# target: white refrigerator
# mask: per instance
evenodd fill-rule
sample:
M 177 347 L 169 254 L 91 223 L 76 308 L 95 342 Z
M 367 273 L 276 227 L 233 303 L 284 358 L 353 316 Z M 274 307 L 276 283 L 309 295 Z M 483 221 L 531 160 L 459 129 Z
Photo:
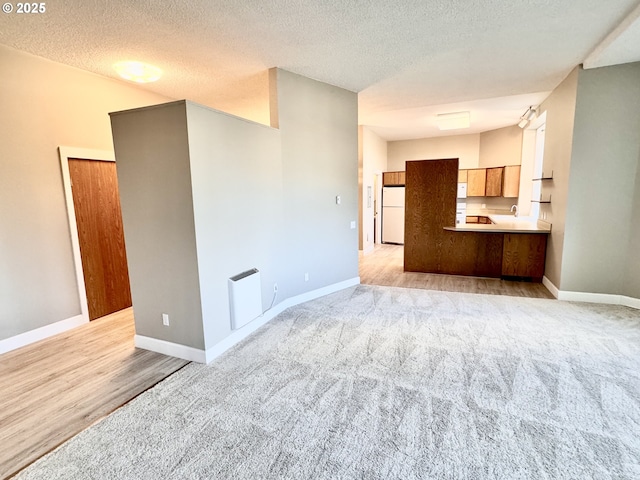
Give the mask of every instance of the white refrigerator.
M 382 243 L 404 244 L 404 228 L 405 206 L 405 187 L 393 186 L 395 187 L 383 187 L 382 200 Z

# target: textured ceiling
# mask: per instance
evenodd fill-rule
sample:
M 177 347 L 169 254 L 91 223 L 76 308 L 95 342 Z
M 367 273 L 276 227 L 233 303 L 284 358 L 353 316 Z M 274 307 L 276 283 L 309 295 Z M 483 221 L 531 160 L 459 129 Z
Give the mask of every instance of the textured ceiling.
M 514 124 L 529 105 L 539 103 L 577 65 L 589 57 L 599 66 L 640 59 L 640 36 L 637 17 L 638 0 L 535 0 L 520 2 L 509 0 L 409 0 L 393 2 L 378 0 L 249 0 L 188 0 L 184 1 L 132 0 L 60 0 L 46 2 L 46 14 L 0 14 L 0 43 L 14 48 L 109 77 L 116 77 L 112 65 L 117 61 L 134 59 L 160 66 L 166 73 L 159 82 L 142 87 L 175 98 L 184 98 L 268 124 L 268 68 L 275 66 L 359 93 L 360 121 L 388 139 L 417 138 L 441 134 L 432 127 L 434 114 L 471 108 L 472 129 L 463 133 L 471 133 Z M 607 53 L 621 50 L 625 55 Z

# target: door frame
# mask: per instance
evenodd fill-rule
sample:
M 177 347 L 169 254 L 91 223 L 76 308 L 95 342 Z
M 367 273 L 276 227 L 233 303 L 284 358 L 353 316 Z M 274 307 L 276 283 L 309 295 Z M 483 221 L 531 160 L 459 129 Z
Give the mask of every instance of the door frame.
M 59 146 L 58 149 L 60 160 L 65 198 L 72 248 L 81 311 L 82 323 L 90 323 L 86 288 L 80 250 L 79 239 L 74 204 L 69 167 L 69 159 L 81 159 L 95 161 L 104 161 L 115 162 L 115 156 L 113 152 L 105 150 L 99 150 L 71 147 L 63 146 Z

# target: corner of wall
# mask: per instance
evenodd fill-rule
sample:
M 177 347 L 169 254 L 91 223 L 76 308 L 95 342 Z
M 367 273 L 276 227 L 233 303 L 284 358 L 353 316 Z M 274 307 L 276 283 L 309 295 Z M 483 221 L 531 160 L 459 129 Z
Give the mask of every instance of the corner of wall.
M 554 181 L 547 188 L 552 196 L 553 201 L 547 212 L 547 221 L 553 225 L 547 248 L 547 258 L 545 268 L 545 274 L 553 284 L 561 288 L 562 265 L 563 259 L 565 226 L 570 168 L 572 148 L 578 78 L 578 69 L 576 68 L 556 87 L 540 107 L 541 114 L 546 112 L 546 126 L 543 162 L 545 171 L 553 171 Z
M 279 128 L 278 94 L 278 68 L 269 68 L 269 102 L 270 124 L 271 128 Z

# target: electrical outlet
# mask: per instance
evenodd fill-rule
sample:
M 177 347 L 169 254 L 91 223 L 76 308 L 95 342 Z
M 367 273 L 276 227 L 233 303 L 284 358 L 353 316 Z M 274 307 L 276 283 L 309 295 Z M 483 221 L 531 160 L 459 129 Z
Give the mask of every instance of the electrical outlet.
M 304 275 L 304 278 L 305 282 L 309 281 L 309 274 L 307 271 Z
M 335 198 L 337 206 L 338 205 L 342 204 L 341 203 L 341 196 L 339 195 L 338 194 Z
M 278 287 L 277 283 L 274 283 L 273 290 L 274 293 L 277 293 L 278 289 Z
M 163 313 L 162 316 L 162 321 L 164 326 L 170 326 L 169 315 L 165 313 Z

